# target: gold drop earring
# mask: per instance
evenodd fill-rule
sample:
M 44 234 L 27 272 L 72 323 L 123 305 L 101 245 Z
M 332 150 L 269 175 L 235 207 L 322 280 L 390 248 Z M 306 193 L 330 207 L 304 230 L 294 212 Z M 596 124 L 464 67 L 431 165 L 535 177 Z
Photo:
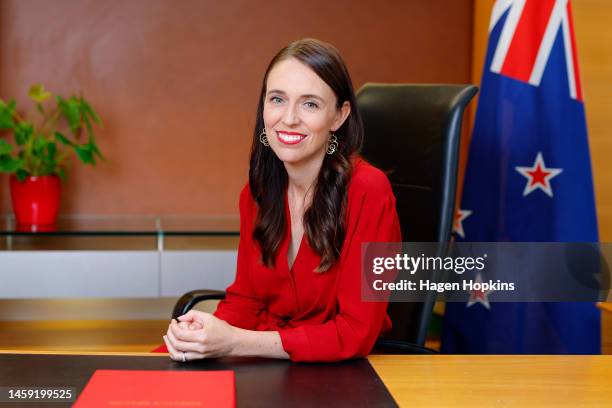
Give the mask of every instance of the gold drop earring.
M 330 155 L 336 152 L 338 147 L 338 143 L 337 138 L 334 132 L 330 132 L 331 134 L 330 138 L 329 139 L 329 143 L 327 148 L 326 153 Z
M 259 139 L 261 143 L 265 146 L 269 146 L 269 142 L 267 138 L 266 128 L 264 127 L 262 131 L 259 136 Z

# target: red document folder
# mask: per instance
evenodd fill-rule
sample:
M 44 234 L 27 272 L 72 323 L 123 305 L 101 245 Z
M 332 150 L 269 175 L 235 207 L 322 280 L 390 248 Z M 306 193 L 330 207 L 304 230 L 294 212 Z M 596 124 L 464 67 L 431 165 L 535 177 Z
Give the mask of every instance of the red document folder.
M 96 370 L 73 407 L 158 407 L 235 407 L 235 383 L 233 371 L 159 371 L 115 370 Z

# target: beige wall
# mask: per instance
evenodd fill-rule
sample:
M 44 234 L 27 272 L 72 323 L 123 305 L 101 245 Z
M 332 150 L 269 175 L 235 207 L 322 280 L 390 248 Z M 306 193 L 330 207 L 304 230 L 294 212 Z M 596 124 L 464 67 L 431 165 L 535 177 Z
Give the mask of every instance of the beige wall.
M 612 86 L 612 27 L 610 23 L 612 19 L 612 2 L 607 0 L 574 0 L 572 4 L 574 16 L 574 23 L 585 103 L 596 194 L 596 200 L 598 212 L 600 236 L 601 241 L 612 242 Z
M 595 189 L 600 237 L 601 242 L 612 242 L 612 139 L 611 135 L 612 123 L 612 25 L 612 0 L 573 0 L 572 4 L 575 33 L 585 103 Z M 489 18 L 493 0 L 474 0 L 474 26 L 472 79 L 474 83 L 479 83 L 484 59 Z
M 83 91 L 106 122 L 106 129 L 99 134 L 101 148 L 109 160 L 95 169 L 76 166 L 66 186 L 62 212 L 94 214 L 224 214 L 237 212 L 237 195 L 247 176 L 247 160 L 258 92 L 263 71 L 275 52 L 290 41 L 307 35 L 333 42 L 343 53 L 357 88 L 367 81 L 390 82 L 440 82 L 463 83 L 470 80 L 471 52 L 472 0 L 325 1 L 179 0 L 0 0 L 0 95 L 4 98 L 16 96 L 22 101 L 30 84 L 40 82 L 55 92 Z M 10 209 L 6 180 L 0 177 L 0 213 Z

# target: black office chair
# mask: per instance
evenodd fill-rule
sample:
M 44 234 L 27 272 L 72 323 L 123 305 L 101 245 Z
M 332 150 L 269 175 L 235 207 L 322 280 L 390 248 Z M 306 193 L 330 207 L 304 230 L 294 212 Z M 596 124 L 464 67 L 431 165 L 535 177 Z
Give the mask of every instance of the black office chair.
M 367 160 L 387 173 L 392 185 L 396 199 L 403 240 L 414 242 L 446 242 L 450 240 L 453 223 L 461 125 L 464 109 L 477 92 L 477 87 L 470 85 L 385 84 L 366 84 L 357 93 L 357 105 L 363 117 L 366 138 L 362 153 Z M 389 303 L 388 312 L 393 324 L 392 330 L 376 343 L 375 352 L 408 354 L 413 353 L 432 353 L 433 351 L 424 347 L 427 330 L 435 301 L 435 293 L 423 303 Z M 197 302 L 224 298 L 224 291 L 194 290 L 182 296 L 175 305 L 172 317 L 176 318 L 190 310 Z
M 403 240 L 411 242 L 437 242 L 444 243 L 450 240 L 453 225 L 459 149 L 462 119 L 465 108 L 477 92 L 477 87 L 470 85 L 387 84 L 366 84 L 357 92 L 357 103 L 363 117 L 366 137 L 362 153 L 367 160 L 388 174 L 396 199 Z M 393 323 L 393 329 L 376 344 L 376 351 L 387 353 L 424 353 L 432 351 L 424 348 L 427 331 L 435 302 L 435 292 L 423 303 L 391 302 L 387 311 Z

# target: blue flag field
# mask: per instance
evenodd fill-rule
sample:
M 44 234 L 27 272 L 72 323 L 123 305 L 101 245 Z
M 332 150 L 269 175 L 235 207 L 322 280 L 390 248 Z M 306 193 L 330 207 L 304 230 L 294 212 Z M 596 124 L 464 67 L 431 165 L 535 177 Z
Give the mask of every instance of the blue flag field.
M 598 242 L 598 234 L 586 121 L 569 0 L 498 0 L 492 10 L 488 44 L 475 123 L 470 146 L 462 198 L 455 223 L 456 239 L 470 242 Z M 441 351 L 449 353 L 526 354 L 600 354 L 600 315 L 593 303 L 490 303 L 487 293 L 479 293 L 468 303 L 448 303 L 446 309 Z

